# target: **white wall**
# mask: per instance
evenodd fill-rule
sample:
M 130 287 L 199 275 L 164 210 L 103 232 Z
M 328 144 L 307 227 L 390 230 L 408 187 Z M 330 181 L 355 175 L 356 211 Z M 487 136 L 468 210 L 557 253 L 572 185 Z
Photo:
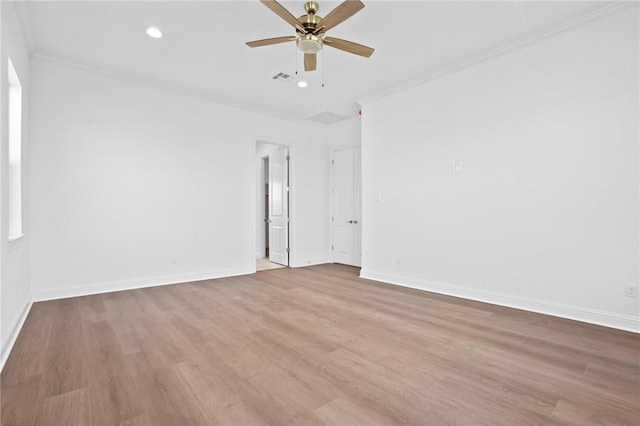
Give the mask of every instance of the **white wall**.
M 213 103 L 84 71 L 38 59 L 33 61 L 32 150 L 32 288 L 35 300 L 164 283 L 255 272 L 256 188 L 255 173 L 256 139 L 289 144 L 297 157 L 291 176 L 297 184 L 292 222 L 293 266 L 327 261 L 327 211 L 328 187 L 327 146 L 323 130 L 282 119 Z
M 30 305 L 29 268 L 29 250 L 31 231 L 29 220 L 29 147 L 30 63 L 28 50 L 19 23 L 14 4 L 10 2 L 0 2 L 1 27 L 0 64 L 0 91 L 1 95 L 0 114 L 1 143 L 0 148 L 0 201 L 1 211 L 0 234 L 0 334 L 1 338 L 0 353 L 0 366 L 3 366 L 9 351 L 16 337 Z M 22 110 L 22 160 L 23 238 L 8 243 L 8 113 L 7 109 L 8 103 L 7 89 L 8 85 L 8 57 L 10 57 L 18 75 L 22 88 L 23 103 Z
M 333 125 L 327 130 L 329 149 L 332 151 L 338 149 L 350 147 L 357 147 L 361 146 L 361 116 L 356 116 L 348 120 Z
M 638 331 L 639 299 L 624 297 L 625 283 L 639 283 L 639 120 L 638 11 L 635 5 L 517 50 L 422 84 L 415 88 L 363 105 L 363 276 L 400 284 Z M 463 168 L 458 172 L 449 172 L 449 163 L 457 160 Z

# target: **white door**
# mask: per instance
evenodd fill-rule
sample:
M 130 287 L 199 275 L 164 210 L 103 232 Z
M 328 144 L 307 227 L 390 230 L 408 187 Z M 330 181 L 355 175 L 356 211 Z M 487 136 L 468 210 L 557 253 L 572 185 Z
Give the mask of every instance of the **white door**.
M 347 148 L 334 151 L 332 162 L 333 180 L 332 184 L 333 204 L 332 224 L 333 228 L 333 241 L 332 246 L 334 262 L 356 266 L 361 266 L 361 176 L 360 172 L 361 166 L 361 148 Z
M 288 152 L 287 148 L 280 148 L 269 155 L 269 192 L 269 261 L 288 266 L 289 262 L 288 256 L 289 252 L 288 236 L 289 210 L 289 202 L 288 195 L 289 191 L 288 172 Z

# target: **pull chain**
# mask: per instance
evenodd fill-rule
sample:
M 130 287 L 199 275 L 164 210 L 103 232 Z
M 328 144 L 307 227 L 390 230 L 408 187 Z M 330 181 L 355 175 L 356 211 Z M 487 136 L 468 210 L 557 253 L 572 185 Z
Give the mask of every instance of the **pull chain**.
M 296 77 L 298 74 L 299 54 L 299 50 L 296 45 L 295 51 L 296 49 L 295 64 L 295 68 L 294 66 L 295 72 Z
M 324 79 L 325 73 L 324 75 L 325 62 L 325 58 L 324 49 L 322 49 L 322 60 L 321 79 L 321 87 L 324 88 L 325 86 Z

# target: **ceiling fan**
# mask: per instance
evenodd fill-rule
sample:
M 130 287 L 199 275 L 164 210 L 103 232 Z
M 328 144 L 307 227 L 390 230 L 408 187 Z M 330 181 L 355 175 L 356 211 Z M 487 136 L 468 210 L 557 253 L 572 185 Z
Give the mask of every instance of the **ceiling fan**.
M 258 47 L 288 42 L 296 41 L 298 47 L 304 54 L 304 65 L 305 71 L 312 71 L 316 69 L 316 54 L 322 49 L 324 45 L 365 57 L 370 57 L 375 49 L 360 44 L 333 37 L 325 36 L 326 32 L 349 18 L 362 9 L 364 5 L 360 0 L 346 0 L 330 12 L 323 18 L 317 15 L 319 8 L 318 2 L 309 1 L 304 4 L 306 14 L 297 18 L 275 0 L 259 0 L 263 4 L 296 29 L 296 36 L 288 36 L 271 38 L 253 41 L 245 43 L 250 47 Z

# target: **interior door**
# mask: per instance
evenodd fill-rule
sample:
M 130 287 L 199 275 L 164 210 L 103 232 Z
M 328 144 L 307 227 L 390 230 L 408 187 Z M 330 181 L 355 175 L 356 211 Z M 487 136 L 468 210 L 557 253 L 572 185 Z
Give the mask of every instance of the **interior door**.
M 288 148 L 280 148 L 269 155 L 269 253 L 269 261 L 288 266 L 289 262 L 289 246 L 288 235 L 289 213 L 289 197 Z
M 333 241 L 332 246 L 334 262 L 356 266 L 361 266 L 361 205 L 360 188 L 361 184 L 360 171 L 360 148 L 347 148 L 334 151 L 332 160 L 333 174 L 333 183 L 332 187 L 333 199 L 333 213 L 332 217 L 333 231 Z
M 362 252 L 362 188 L 361 153 L 361 148 L 354 148 L 354 163 L 353 167 L 354 173 L 353 180 L 354 178 L 354 221 L 353 225 L 354 229 L 354 255 L 353 259 L 354 261 L 353 266 L 361 266 Z

